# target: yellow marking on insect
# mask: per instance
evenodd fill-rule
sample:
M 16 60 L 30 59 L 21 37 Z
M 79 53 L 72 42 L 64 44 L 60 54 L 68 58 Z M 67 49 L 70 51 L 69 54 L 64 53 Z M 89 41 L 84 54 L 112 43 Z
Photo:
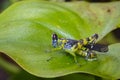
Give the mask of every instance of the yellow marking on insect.
M 93 36 L 85 38 L 86 39 L 81 39 L 78 41 L 79 40 L 68 39 L 62 38 L 58 38 L 56 34 L 53 34 L 52 40 L 54 48 L 60 47 L 59 48 L 59 49 L 63 49 L 74 57 L 75 62 L 77 62 L 76 55 L 76 53 L 82 56 L 85 56 L 87 60 L 90 59 L 92 59 L 96 57 L 96 55 L 93 51 L 86 47 L 84 46 L 89 45 L 94 45 L 96 41 L 97 37 L 98 39 L 98 34 L 94 34 Z
M 80 49 L 77 53 L 82 56 L 87 56 L 87 52 L 81 50 Z
M 89 37 L 89 41 L 90 39 L 89 43 L 91 43 L 94 39 L 95 38 Z
M 85 39 L 83 39 L 83 43 L 84 45 L 88 44 L 88 41 Z
M 71 49 L 74 53 L 75 52 L 78 50 L 78 46 L 76 49 L 76 45 L 73 45 L 73 47 L 71 47 Z
M 68 41 L 65 39 L 61 41 L 63 42 L 61 43 L 66 43 Z
M 78 45 L 79 50 L 83 45 L 79 42 L 77 43 Z

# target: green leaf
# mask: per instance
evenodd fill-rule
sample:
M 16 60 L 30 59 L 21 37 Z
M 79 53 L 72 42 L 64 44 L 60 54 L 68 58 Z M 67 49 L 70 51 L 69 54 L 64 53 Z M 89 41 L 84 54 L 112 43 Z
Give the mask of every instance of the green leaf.
M 116 24 L 118 26 L 120 17 L 118 11 L 120 9 L 119 2 L 102 4 L 102 3 L 99 4 L 82 2 L 80 3 L 79 4 L 82 10 L 80 10 L 81 14 L 80 14 L 75 10 L 68 6 L 72 4 L 66 3 L 61 4 L 48 2 L 30 1 L 23 1 L 15 4 L 14 4 L 6 10 L 0 15 L 0 51 L 8 55 L 9 56 L 19 64 L 22 68 L 30 73 L 40 77 L 56 77 L 65 75 L 78 72 L 93 74 L 99 76 L 107 78 L 111 78 L 116 79 L 120 78 L 120 69 L 118 66 L 120 65 L 119 60 L 119 56 L 118 52 L 120 51 L 119 49 L 120 44 L 115 44 L 110 46 L 109 51 L 107 54 L 102 55 L 98 55 L 98 60 L 96 61 L 90 62 L 86 61 L 83 57 L 79 56 L 77 57 L 81 66 L 78 66 L 74 61 L 72 56 L 61 50 L 59 51 L 51 51 L 52 48 L 51 43 L 51 37 L 52 33 L 56 33 L 61 37 L 76 39 L 84 38 L 90 36 L 95 33 L 99 33 L 99 40 L 112 30 L 116 28 Z M 94 14 L 98 13 L 100 14 L 95 16 L 99 19 L 98 20 L 102 21 L 101 25 L 97 25 L 99 24 L 93 19 L 95 15 L 93 15 L 87 16 L 92 13 L 92 12 L 96 12 Z M 104 9 L 102 11 L 102 8 L 106 8 L 111 7 L 109 8 L 114 10 L 110 13 L 105 13 Z M 89 5 L 93 7 L 90 7 L 86 8 L 86 5 Z M 82 14 L 84 12 L 89 13 L 90 14 Z M 90 11 L 87 9 L 90 8 Z M 112 8 L 115 7 L 114 9 Z
M 87 30 L 84 31 L 86 32 L 82 32 L 82 34 L 87 33 L 88 33 L 89 30 L 89 34 L 91 32 L 95 32 L 99 33 L 99 30 L 101 35 L 102 33 L 101 38 L 102 38 L 108 33 L 112 30 L 118 27 L 120 23 L 120 17 L 119 19 L 120 15 L 120 11 L 119 8 L 120 10 L 119 4 L 120 6 L 120 2 L 116 2 L 102 3 L 89 3 L 82 1 L 84 2 L 80 1 L 82 2 L 77 2 L 65 3 L 65 7 L 66 6 L 77 13 L 82 19 L 82 21 L 86 24 L 86 28 L 82 28 Z

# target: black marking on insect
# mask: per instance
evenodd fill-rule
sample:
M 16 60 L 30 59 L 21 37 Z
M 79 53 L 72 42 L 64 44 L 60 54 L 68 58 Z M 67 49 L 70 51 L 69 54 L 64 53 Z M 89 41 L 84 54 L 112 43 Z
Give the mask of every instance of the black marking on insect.
M 84 39 L 77 40 L 71 39 L 62 38 L 58 38 L 57 34 L 53 34 L 52 37 L 52 46 L 57 50 L 61 50 L 62 49 L 67 52 L 73 56 L 76 63 L 77 63 L 76 54 L 83 56 L 85 56 L 85 59 L 89 61 L 96 60 L 97 55 L 95 55 L 97 54 L 93 51 L 96 50 L 94 51 L 105 52 L 109 50 L 104 50 L 104 51 L 100 49 L 102 49 L 106 47 L 101 47 L 97 45 L 96 46 L 96 41 L 98 38 L 98 34 L 95 34 L 91 36 Z

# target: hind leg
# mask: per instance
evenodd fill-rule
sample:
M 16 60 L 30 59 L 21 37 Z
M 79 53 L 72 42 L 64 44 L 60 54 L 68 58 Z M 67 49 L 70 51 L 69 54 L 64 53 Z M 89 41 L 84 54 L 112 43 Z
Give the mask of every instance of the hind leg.
M 90 50 L 89 51 L 88 49 L 87 54 L 85 58 L 86 60 L 91 61 L 98 59 L 97 58 L 97 57 L 96 53 Z

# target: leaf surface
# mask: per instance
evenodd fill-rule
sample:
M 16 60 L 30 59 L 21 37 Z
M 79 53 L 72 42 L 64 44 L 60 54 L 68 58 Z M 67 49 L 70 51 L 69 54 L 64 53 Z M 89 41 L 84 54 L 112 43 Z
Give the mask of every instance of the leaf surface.
M 48 2 L 30 1 L 23 1 L 14 4 L 6 10 L 0 15 L 0 51 L 6 54 L 12 58 L 14 60 L 24 69 L 30 73 L 41 77 L 56 77 L 78 72 L 88 73 L 107 78 L 112 78 L 116 79 L 120 78 L 120 69 L 118 66 L 120 65 L 119 61 L 119 49 L 120 44 L 115 44 L 110 46 L 109 51 L 103 55 L 98 55 L 98 60 L 96 61 L 90 62 L 86 61 L 83 57 L 79 56 L 77 57 L 81 66 L 79 66 L 75 63 L 74 62 L 73 57 L 62 50 L 58 51 L 52 51 L 51 41 L 51 37 L 52 33 L 56 33 L 61 37 L 75 39 L 79 39 L 91 36 L 95 33 L 99 33 L 99 40 L 112 30 L 116 28 L 116 27 L 119 23 L 120 15 L 117 10 L 120 9 L 120 5 L 119 7 L 120 2 L 113 3 L 99 4 L 82 2 L 78 4 L 80 5 L 82 10 L 79 12 L 83 12 L 80 14 L 74 9 L 74 10 L 70 7 L 71 3 L 63 3 L 61 4 Z M 108 7 L 112 5 L 113 6 L 109 8 L 115 7 L 117 8 L 114 8 L 112 13 L 108 13 L 104 14 L 104 8 L 102 11 L 101 6 Z M 94 19 L 91 18 L 95 18 L 95 15 L 93 15 L 87 16 L 92 12 L 96 13 L 100 13 L 97 16 L 97 21 L 96 23 Z M 85 6 L 89 4 L 91 6 L 89 11 Z M 102 25 L 98 25 L 98 21 L 102 21 Z M 88 14 L 82 14 L 83 13 L 87 12 L 86 13 Z

